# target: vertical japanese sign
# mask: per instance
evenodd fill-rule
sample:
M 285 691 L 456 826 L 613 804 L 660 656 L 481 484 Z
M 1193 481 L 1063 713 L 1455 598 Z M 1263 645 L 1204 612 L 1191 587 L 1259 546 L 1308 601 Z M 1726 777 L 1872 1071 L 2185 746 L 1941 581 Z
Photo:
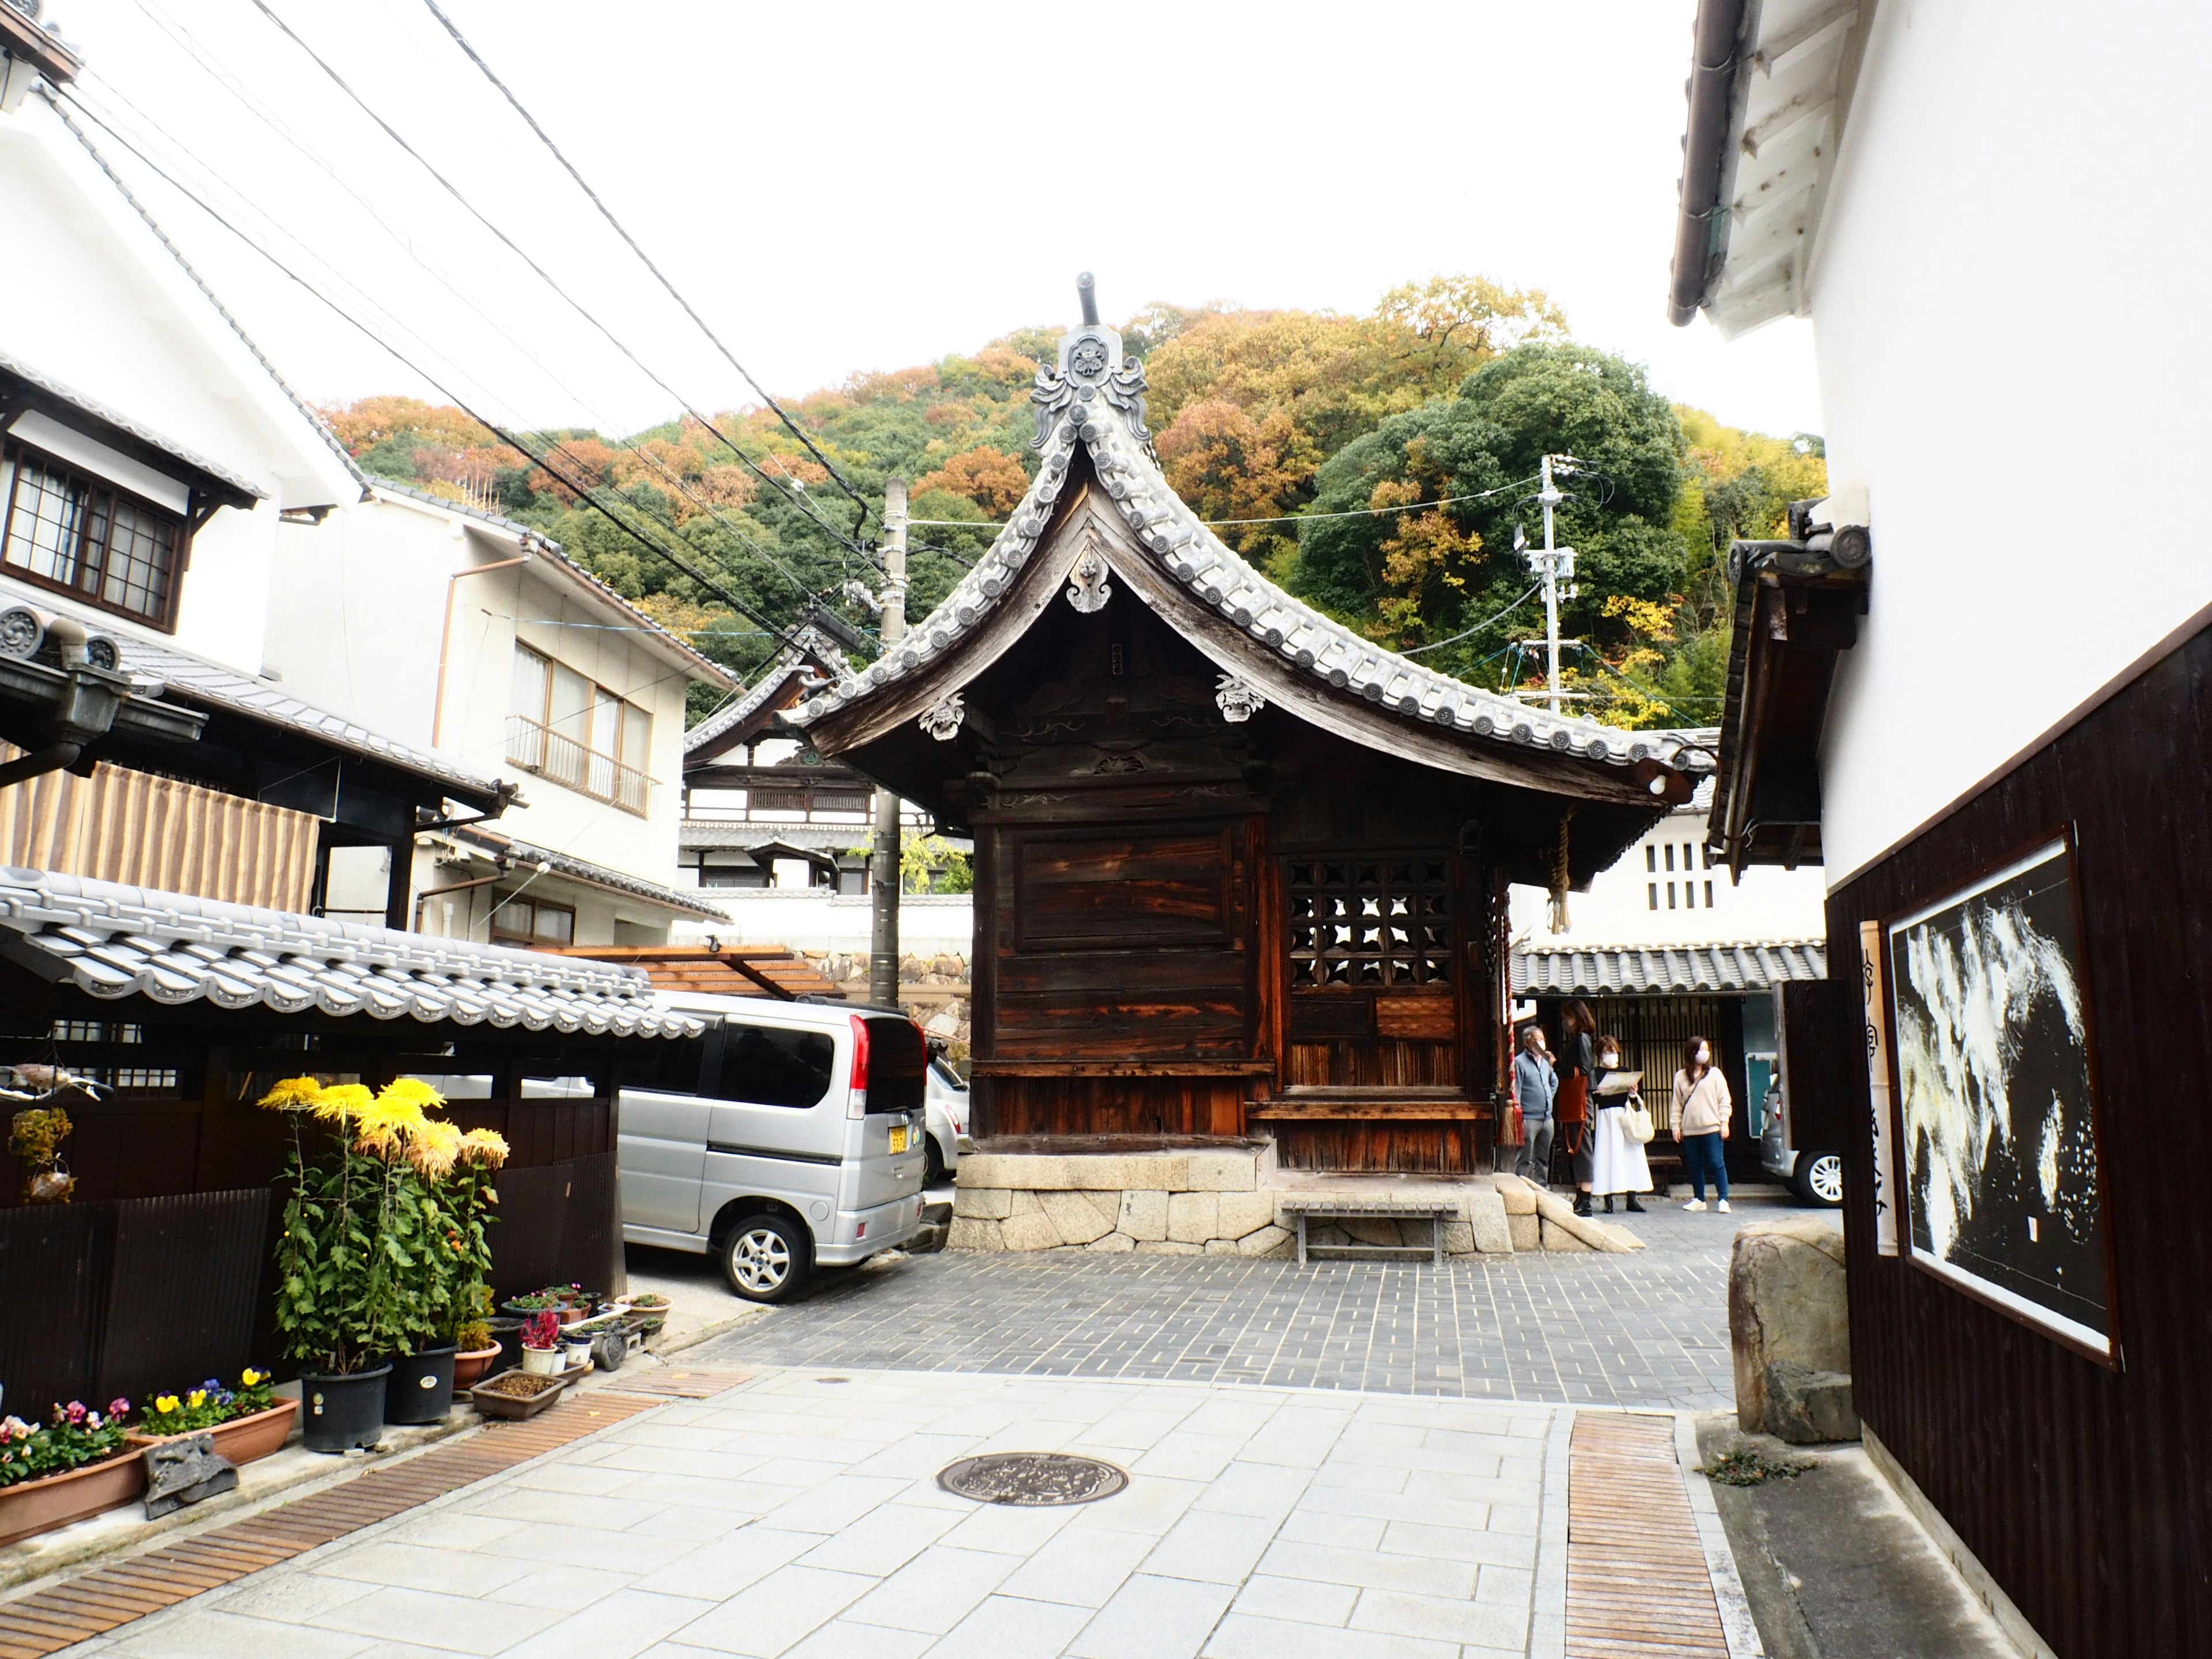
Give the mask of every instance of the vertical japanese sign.
M 1891 1074 L 1892 1043 L 1889 1006 L 1884 966 L 1886 953 L 1883 925 L 1871 920 L 1860 923 L 1864 1035 L 1869 1085 L 1874 1198 L 1878 1254 L 1889 1257 L 1900 1254 L 1896 1206 L 1898 1193 L 1894 1175 Z

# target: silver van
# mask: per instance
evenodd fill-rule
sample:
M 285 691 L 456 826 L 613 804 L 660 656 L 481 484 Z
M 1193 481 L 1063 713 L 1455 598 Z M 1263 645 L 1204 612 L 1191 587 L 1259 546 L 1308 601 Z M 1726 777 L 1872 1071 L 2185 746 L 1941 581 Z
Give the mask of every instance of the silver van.
M 920 1227 L 925 1158 L 925 1037 L 909 1018 L 889 1011 L 675 992 L 656 1000 L 708 1020 L 703 1044 L 664 1063 L 656 1076 L 630 1079 L 619 1097 L 618 1158 L 625 1241 L 718 1256 L 733 1292 L 752 1302 L 776 1303 L 799 1292 L 816 1266 L 849 1266 L 910 1239 Z

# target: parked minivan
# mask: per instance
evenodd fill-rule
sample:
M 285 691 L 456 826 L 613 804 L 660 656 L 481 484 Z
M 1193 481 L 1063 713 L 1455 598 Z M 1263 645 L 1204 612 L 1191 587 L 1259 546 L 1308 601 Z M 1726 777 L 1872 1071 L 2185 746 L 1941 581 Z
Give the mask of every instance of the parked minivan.
M 920 1224 L 925 1156 L 925 1036 L 910 1018 L 891 1011 L 678 992 L 658 994 L 658 1001 L 708 1021 L 703 1044 L 623 1088 L 617 1129 L 624 1240 L 716 1256 L 734 1293 L 748 1300 L 773 1304 L 798 1293 L 817 1266 L 850 1266 L 913 1237 Z

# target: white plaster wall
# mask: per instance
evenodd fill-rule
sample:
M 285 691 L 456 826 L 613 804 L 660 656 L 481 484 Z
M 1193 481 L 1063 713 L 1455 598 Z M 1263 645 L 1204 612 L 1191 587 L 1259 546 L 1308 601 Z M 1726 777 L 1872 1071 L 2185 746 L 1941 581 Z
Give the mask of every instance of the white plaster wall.
M 1550 927 L 1548 893 L 1540 888 L 1517 885 L 1510 890 L 1513 939 L 1528 945 L 1592 948 L 1804 940 L 1826 938 L 1826 879 L 1817 866 L 1790 871 L 1761 866 L 1746 870 L 1741 885 L 1732 885 L 1725 867 L 1705 868 L 1701 851 L 1705 838 L 1707 817 L 1701 810 L 1671 812 L 1591 883 L 1590 891 L 1569 895 L 1569 930 L 1557 934 Z M 1656 884 L 1658 908 L 1652 908 L 1650 888 Z M 1668 870 L 1666 852 L 1671 847 L 1675 868 Z M 1706 884 L 1711 884 L 1712 904 L 1705 904 Z
M 1875 548 L 1869 614 L 1856 648 L 1843 655 L 1822 748 L 1824 843 L 1830 882 L 1840 884 L 2025 747 L 2212 600 L 2212 558 L 2193 529 L 2193 484 L 2212 442 L 2212 313 L 2203 291 L 2212 240 L 2203 204 L 2212 120 L 2202 68 L 2212 57 L 2212 9 L 2199 3 L 2069 4 L 2058 0 L 1884 0 L 1875 19 L 1809 282 L 1833 488 L 1866 490 Z
M 803 951 L 848 954 L 869 951 L 872 934 L 872 902 L 866 895 L 832 895 L 823 890 L 738 889 L 701 889 L 701 898 L 727 911 L 732 919 L 728 927 L 678 921 L 671 935 L 676 942 L 696 941 L 711 934 L 726 944 L 780 944 Z M 908 895 L 900 907 L 900 950 L 902 956 L 948 954 L 968 959 L 974 945 L 973 906 L 969 895 Z

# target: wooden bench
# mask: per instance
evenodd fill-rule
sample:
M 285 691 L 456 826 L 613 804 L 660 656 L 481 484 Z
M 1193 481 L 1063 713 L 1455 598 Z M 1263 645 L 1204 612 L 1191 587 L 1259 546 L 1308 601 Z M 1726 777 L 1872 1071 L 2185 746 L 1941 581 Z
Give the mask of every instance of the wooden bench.
M 1308 1221 L 1310 1217 L 1325 1220 L 1427 1219 L 1431 1226 L 1431 1242 L 1425 1250 L 1434 1265 L 1443 1265 L 1442 1229 L 1445 1222 L 1460 1218 L 1457 1201 L 1395 1196 L 1317 1194 L 1286 1194 L 1278 1199 L 1279 1212 L 1297 1218 L 1297 1262 L 1306 1266 L 1310 1253 L 1354 1249 L 1417 1256 L 1425 1253 L 1424 1247 L 1404 1245 L 1358 1245 L 1308 1244 Z

